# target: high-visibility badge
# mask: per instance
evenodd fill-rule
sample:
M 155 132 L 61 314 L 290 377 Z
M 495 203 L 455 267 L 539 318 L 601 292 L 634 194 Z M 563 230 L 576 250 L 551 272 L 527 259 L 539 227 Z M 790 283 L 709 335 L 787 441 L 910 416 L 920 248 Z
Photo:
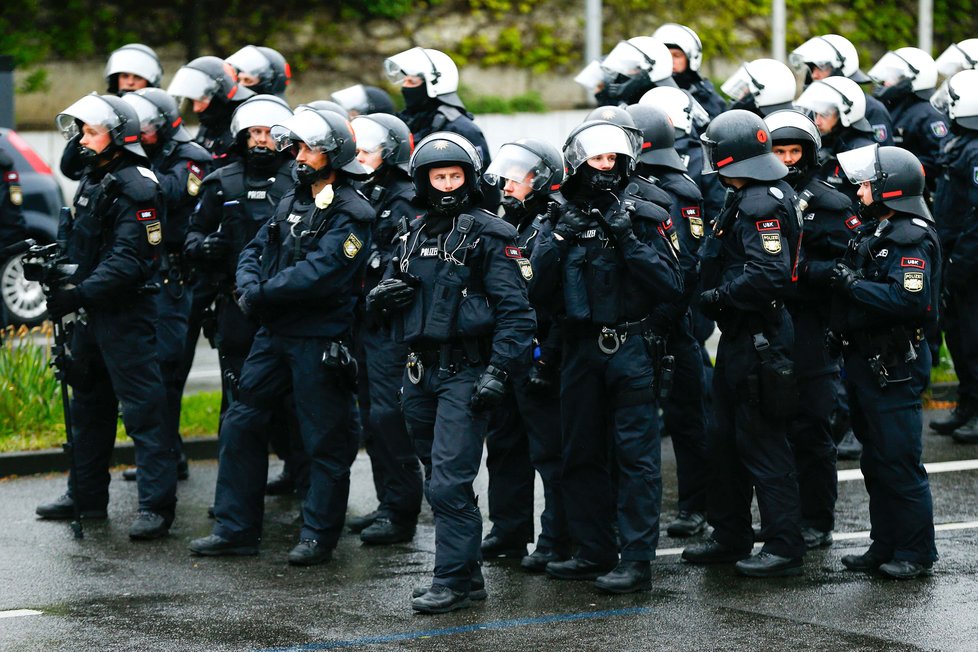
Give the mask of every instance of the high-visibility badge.
M 343 247 L 343 251 L 345 256 L 351 259 L 355 258 L 362 247 L 362 243 L 355 235 L 351 233 L 344 242 Z
M 924 272 L 914 272 L 908 271 L 904 273 L 903 286 L 906 291 L 914 293 L 922 291 L 924 284 Z
M 187 191 L 189 195 L 194 197 L 197 196 L 201 188 L 203 173 L 202 169 L 193 162 L 188 162 L 188 170 Z
M 782 250 L 781 238 L 779 233 L 761 233 L 762 244 L 765 251 L 771 254 L 779 254 Z
M 9 185 L 9 197 L 12 204 L 18 206 L 22 205 L 23 201 L 23 194 L 21 186 L 17 185 Z
M 147 239 L 150 245 L 156 246 L 162 242 L 162 225 L 158 222 L 146 225 Z
M 533 273 L 531 264 L 526 258 L 521 258 L 516 261 L 519 267 L 520 272 L 524 279 L 528 281 L 533 278 Z

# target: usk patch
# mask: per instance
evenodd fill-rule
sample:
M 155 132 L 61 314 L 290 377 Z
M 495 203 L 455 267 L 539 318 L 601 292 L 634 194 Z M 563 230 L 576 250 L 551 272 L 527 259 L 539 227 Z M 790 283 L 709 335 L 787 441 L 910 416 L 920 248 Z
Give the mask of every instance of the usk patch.
M 860 219 L 855 215 L 849 217 L 845 222 L 846 226 L 851 230 L 858 228 L 862 224 Z
M 511 258 L 518 259 L 522 258 L 522 253 L 520 248 L 515 246 L 506 246 L 504 250 L 505 255 L 507 258 Z
M 345 256 L 351 259 L 355 258 L 362 247 L 362 243 L 352 232 L 343 243 L 343 251 Z
M 923 270 L 926 268 L 926 263 L 923 259 L 910 257 L 901 257 L 901 267 L 911 267 Z
M 156 210 L 153 208 L 148 209 L 137 209 L 136 216 L 138 221 L 153 221 L 157 220 Z
M 904 289 L 912 293 L 920 292 L 924 286 L 924 276 L 923 272 L 908 271 L 904 272 L 903 285 Z
M 532 267 L 530 262 L 524 258 L 520 258 L 516 260 L 521 274 L 524 279 L 528 281 L 533 278 L 533 274 Z
M 782 246 L 780 234 L 772 233 L 761 233 L 762 244 L 765 251 L 771 254 L 779 254 L 782 250 Z
M 162 242 L 162 225 L 158 222 L 154 222 L 154 223 L 146 225 L 147 239 L 150 245 L 156 246 Z
M 780 230 L 780 225 L 779 220 L 775 219 L 769 220 L 762 220 L 755 223 L 758 231 L 771 231 Z

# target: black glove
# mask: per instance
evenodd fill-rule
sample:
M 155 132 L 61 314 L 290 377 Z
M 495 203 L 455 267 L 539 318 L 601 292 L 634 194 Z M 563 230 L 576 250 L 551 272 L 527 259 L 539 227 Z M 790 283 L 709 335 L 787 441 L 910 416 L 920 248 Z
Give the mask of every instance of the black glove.
M 533 394 L 541 395 L 550 393 L 555 384 L 555 368 L 541 359 L 534 362 L 529 371 L 527 391 Z
M 592 220 L 590 216 L 573 205 L 567 205 L 563 209 L 560 217 L 554 229 L 555 233 L 566 239 L 570 239 L 585 230 Z
M 849 266 L 839 261 L 832 270 L 829 280 L 830 287 L 841 291 L 846 294 L 850 293 L 859 277 Z
M 238 307 L 245 316 L 250 317 L 255 313 L 255 295 L 257 294 L 250 289 L 248 291 L 242 292 L 238 291 L 237 302 Z
M 491 409 L 501 404 L 506 393 L 508 381 L 508 373 L 490 364 L 476 383 L 470 403 L 471 410 L 475 412 Z
M 605 221 L 605 222 L 613 237 L 617 240 L 624 240 L 632 231 L 632 223 L 629 208 L 635 209 L 632 205 L 615 211 Z
M 843 351 L 843 342 L 840 335 L 830 329 L 826 329 L 825 334 L 825 342 L 826 350 L 830 357 L 834 359 L 840 357 Z
M 199 250 L 200 257 L 208 260 L 217 261 L 226 259 L 231 254 L 231 242 L 227 235 L 219 231 L 210 234 L 200 243 Z
M 609 93 L 612 97 L 620 102 L 624 102 L 628 104 L 634 104 L 649 90 L 654 86 L 647 72 L 640 71 L 626 81 L 619 83 L 615 83 L 609 84 Z
M 718 288 L 713 289 L 702 292 L 698 299 L 698 305 L 702 314 L 708 318 L 715 321 L 719 315 L 722 304 L 720 292 Z
M 52 318 L 58 319 L 75 311 L 82 306 L 82 297 L 79 288 L 61 288 L 52 291 L 47 297 L 47 311 Z
M 411 304 L 417 291 L 401 279 L 390 278 L 383 280 L 369 292 L 366 298 L 366 310 L 373 314 L 378 314 L 392 310 L 402 310 Z

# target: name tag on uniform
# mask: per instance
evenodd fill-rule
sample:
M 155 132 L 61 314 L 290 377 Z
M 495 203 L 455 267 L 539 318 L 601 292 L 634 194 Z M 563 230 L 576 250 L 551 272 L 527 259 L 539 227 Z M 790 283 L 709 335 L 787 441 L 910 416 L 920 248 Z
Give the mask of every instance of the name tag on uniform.
M 597 229 L 589 229 L 585 231 L 581 234 L 581 239 L 589 239 L 597 237 Z
M 267 197 L 267 190 L 249 190 L 247 193 L 247 200 L 265 200 Z
M 302 221 L 302 216 L 297 214 L 290 214 L 287 219 L 288 222 L 292 224 L 296 224 Z
M 438 246 L 432 246 L 430 247 L 422 247 L 419 255 L 422 257 L 438 257 Z

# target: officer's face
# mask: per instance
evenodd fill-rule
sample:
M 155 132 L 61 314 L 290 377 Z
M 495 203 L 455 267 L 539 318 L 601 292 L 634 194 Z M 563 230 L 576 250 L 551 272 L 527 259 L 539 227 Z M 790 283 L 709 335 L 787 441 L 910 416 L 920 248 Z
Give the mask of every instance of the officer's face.
M 530 184 L 535 176 L 530 172 L 522 182 L 518 182 L 507 178 L 503 191 L 506 196 L 511 196 L 521 202 L 525 201 L 526 197 L 532 192 L 532 187 Z
M 772 148 L 773 153 L 787 166 L 792 166 L 798 163 L 803 154 L 803 147 L 799 144 L 791 144 L 787 145 L 774 145 Z
M 319 170 L 326 166 L 328 162 L 328 156 L 323 152 L 309 148 L 304 142 L 298 142 L 297 147 L 296 162 L 300 164 L 305 164 L 314 169 Z
M 158 133 L 154 130 L 152 131 L 145 131 L 141 132 L 140 136 L 140 140 L 143 145 L 152 146 L 156 145 L 158 143 L 159 139 Z
M 822 80 L 827 78 L 832 75 L 833 69 L 829 66 L 821 67 L 814 65 L 810 65 L 811 72 L 811 76 L 813 80 Z
M 837 111 L 830 111 L 826 112 L 820 112 L 815 114 L 815 123 L 821 135 L 827 135 L 835 128 L 839 121 L 839 117 Z
M 375 170 L 379 168 L 383 163 L 383 154 L 381 149 L 372 152 L 362 149 L 357 149 L 357 160 L 363 165 Z
M 452 191 L 461 186 L 465 183 L 465 170 L 460 166 L 455 166 L 435 168 L 430 169 L 428 174 L 431 187 L 437 191 L 447 193 Z
M 238 81 L 243 85 L 247 87 L 251 87 L 256 85 L 260 83 L 260 78 L 256 76 L 243 72 L 238 72 Z
M 145 88 L 148 86 L 148 81 L 144 78 L 136 74 L 123 72 L 118 74 L 118 87 L 120 91 L 133 91 Z
M 250 149 L 256 147 L 274 148 L 270 134 L 270 128 L 263 126 L 256 126 L 248 129 L 248 136 L 247 147 Z
M 412 88 L 421 86 L 424 82 L 424 79 L 422 77 L 414 75 L 409 75 L 404 78 L 402 85 L 405 88 Z
M 201 113 L 205 111 L 209 106 L 211 102 L 211 98 L 207 98 L 199 99 L 193 99 L 193 107 L 192 109 L 194 113 Z
M 685 54 L 681 49 L 669 47 L 669 50 L 672 56 L 672 68 L 673 74 L 683 73 L 688 68 L 688 60 Z
M 79 144 L 97 153 L 101 153 L 111 142 L 111 136 L 107 130 L 99 126 L 93 126 L 85 123 L 82 128 L 82 137 Z
M 857 197 L 863 205 L 868 206 L 872 205 L 874 201 L 872 194 L 871 182 L 865 181 L 860 184 L 857 193 Z
M 588 159 L 587 160 L 587 164 L 596 169 L 603 171 L 607 171 L 614 168 L 617 156 L 617 153 L 607 153 L 594 156 Z

